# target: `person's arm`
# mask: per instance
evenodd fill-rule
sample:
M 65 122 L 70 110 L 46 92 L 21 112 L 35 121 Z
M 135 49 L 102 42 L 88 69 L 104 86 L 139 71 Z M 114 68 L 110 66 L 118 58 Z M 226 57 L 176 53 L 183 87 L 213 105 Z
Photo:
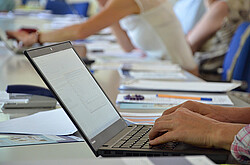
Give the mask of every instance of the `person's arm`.
M 201 19 L 193 29 L 187 34 L 186 38 L 193 52 L 195 52 L 199 50 L 203 44 L 219 30 L 223 24 L 223 21 L 225 17 L 229 14 L 229 11 L 227 3 L 223 1 L 216 1 L 211 4 L 207 11 Z
M 120 26 L 119 22 L 117 22 L 111 25 L 112 32 L 116 37 L 117 41 L 123 49 L 125 52 L 129 52 L 133 50 L 134 48 L 135 50 L 135 48 L 131 42 L 131 41 L 126 32 L 126 31 L 123 30 Z
M 150 145 L 157 145 L 172 141 L 182 142 L 202 147 L 209 147 L 222 148 L 228 150 L 230 150 L 231 145 L 234 139 L 234 137 L 242 128 L 246 126 L 245 124 L 240 124 L 224 123 L 207 117 L 191 111 L 185 108 L 180 107 L 173 113 L 168 115 L 164 115 L 155 121 L 155 123 L 149 134 Z
M 82 39 L 87 37 L 93 34 L 102 29 L 111 25 L 119 20 L 124 17 L 131 14 L 136 14 L 140 11 L 137 5 L 134 0 L 110 0 L 105 6 L 101 12 L 87 20 L 86 22 L 80 24 L 76 24 L 62 29 L 56 30 L 49 32 L 44 32 L 40 34 L 40 38 L 39 39 L 41 43 L 48 42 L 56 42 L 68 40 L 73 40 Z M 18 32 L 14 33 L 15 34 L 9 32 L 8 34 L 13 36 L 19 40 L 19 41 L 23 41 L 24 45 L 26 45 L 25 40 L 28 40 L 18 36 Z M 38 39 L 33 39 L 34 41 L 38 41 Z M 33 35 L 36 37 L 39 35 Z
M 250 107 L 227 107 L 215 105 L 206 104 L 193 101 L 187 101 L 187 102 L 171 108 L 165 111 L 164 111 L 163 115 L 168 115 L 176 111 L 180 107 L 189 109 L 189 110 L 200 114 L 205 116 L 222 122 L 237 123 L 249 124 L 250 122 L 250 117 L 249 119 L 250 113 Z
M 124 31 L 121 27 L 119 23 L 119 21 L 118 21 L 114 23 L 110 26 L 112 30 L 112 32 L 116 37 L 117 41 L 123 49 L 124 51 L 129 52 L 133 50 L 135 48 L 131 42 L 126 32 L 127 31 Z M 108 0 L 98 0 L 100 6 L 103 8 L 106 4 Z

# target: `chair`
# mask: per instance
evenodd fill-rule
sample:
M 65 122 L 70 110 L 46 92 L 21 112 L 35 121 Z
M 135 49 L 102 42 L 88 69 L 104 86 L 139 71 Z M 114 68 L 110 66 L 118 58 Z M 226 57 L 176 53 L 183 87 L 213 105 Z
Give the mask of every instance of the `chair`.
M 89 5 L 89 3 L 88 2 L 84 2 L 78 3 L 69 4 L 64 0 L 48 0 L 46 5 L 45 8 L 47 10 L 51 10 L 52 12 L 52 14 L 61 14 L 59 15 L 68 14 L 77 14 L 81 16 L 87 17 L 88 16 L 87 13 Z
M 233 81 L 231 80 L 241 81 L 243 85 L 242 86 L 242 90 L 245 91 L 250 92 L 250 22 L 244 22 L 239 26 L 234 35 L 232 39 L 230 44 L 229 49 L 225 57 L 223 67 L 222 80 L 227 81 Z

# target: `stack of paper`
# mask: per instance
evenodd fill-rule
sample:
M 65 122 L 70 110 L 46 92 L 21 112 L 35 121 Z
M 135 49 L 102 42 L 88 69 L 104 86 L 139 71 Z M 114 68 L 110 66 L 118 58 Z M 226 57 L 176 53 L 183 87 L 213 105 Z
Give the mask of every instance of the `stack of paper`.
M 128 94 L 118 94 L 117 98 L 116 103 L 121 103 L 140 104 L 164 104 L 177 105 L 185 102 L 186 101 L 191 100 L 199 102 L 208 104 L 225 105 L 233 105 L 233 104 L 229 97 L 225 94 L 195 94 L 197 95 L 191 94 L 187 94 L 177 95 L 179 94 L 171 95 L 172 96 L 176 96 L 176 98 L 172 97 L 173 98 L 161 97 L 157 97 L 157 95 L 155 94 L 136 94 L 144 97 L 144 99 L 142 100 L 130 100 L 123 98 Z M 208 101 L 198 100 L 193 100 L 192 97 L 199 98 L 209 98 L 212 99 Z M 178 98 L 178 96 L 182 96 L 187 97 L 184 99 Z M 187 98 L 191 97 L 190 98 L 190 99 Z
M 184 80 L 188 78 L 182 73 L 184 72 L 175 72 L 153 71 L 135 71 L 119 70 L 119 73 L 122 78 L 142 79 L 155 80 Z
M 120 89 L 123 90 L 142 90 L 161 91 L 180 91 L 199 92 L 226 92 L 230 91 L 235 88 L 239 87 L 241 85 L 238 83 L 232 83 L 212 82 L 189 82 L 169 81 L 162 81 L 144 80 L 134 80 L 132 81 L 128 81 L 123 84 L 120 85 Z
M 160 104 L 144 103 L 138 103 L 134 104 L 128 103 L 119 103 L 120 109 L 133 109 L 148 110 L 165 110 L 170 108 L 177 105 L 174 104 Z
M 153 125 L 156 119 L 160 117 L 163 114 L 159 113 L 126 113 L 122 112 L 119 114 L 121 114 L 123 118 L 132 124 L 138 124 L 149 125 Z
M 177 72 L 182 70 L 180 66 L 176 64 L 173 64 L 169 61 L 166 61 L 162 62 L 154 62 L 148 63 L 146 66 L 145 63 L 136 63 L 128 64 L 124 64 L 122 67 L 123 70 L 142 71 L 154 71 L 171 72 Z
M 5 91 L 0 91 L 0 105 L 4 103 L 26 103 L 30 100 L 28 99 L 10 99 L 9 95 L 10 94 Z
M 83 139 L 75 136 L 67 136 L 49 135 L 19 135 L 7 134 L 9 135 L 4 135 L 4 137 L 0 137 L 0 147 L 9 146 L 17 146 L 30 145 L 43 144 L 62 143 L 85 141 Z

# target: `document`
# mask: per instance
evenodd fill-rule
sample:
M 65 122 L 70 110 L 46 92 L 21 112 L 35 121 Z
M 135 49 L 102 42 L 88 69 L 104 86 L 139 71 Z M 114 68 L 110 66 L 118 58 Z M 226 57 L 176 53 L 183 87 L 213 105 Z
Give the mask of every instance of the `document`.
M 69 135 L 75 133 L 77 130 L 73 123 L 71 121 L 62 108 L 59 109 L 42 112 L 37 113 L 29 116 L 13 119 L 6 121 L 0 122 L 0 133 L 7 133 L 26 134 L 36 134 L 57 135 Z
M 177 105 L 163 104 L 159 104 L 143 103 L 138 103 L 134 104 L 128 103 L 119 103 L 120 109 L 133 109 L 148 110 L 165 110 L 170 108 L 174 106 L 175 106 Z
M 4 137 L 0 137 L 0 147 L 13 146 L 20 146 L 29 145 L 46 144 L 61 143 L 76 142 L 80 142 L 84 141 L 83 139 L 75 136 L 71 136 L 45 135 L 17 135 L 10 134 L 6 135 L 0 135 Z
M 0 91 L 0 105 L 4 103 L 18 103 L 16 104 L 21 103 L 28 103 L 29 99 L 10 99 L 9 97 L 9 93 L 8 93 L 5 91 Z
M 120 77 L 125 78 L 141 79 L 156 80 L 184 80 L 188 78 L 182 73 L 184 72 L 172 72 L 156 71 L 158 72 L 152 71 L 133 71 L 119 70 Z
M 116 101 L 117 104 L 122 103 L 141 104 L 164 104 L 177 105 L 185 102 L 186 101 L 191 100 L 207 104 L 222 105 L 233 105 L 233 103 L 229 97 L 225 94 L 185 94 L 177 95 L 179 94 L 171 95 L 172 96 L 176 96 L 176 98 L 158 97 L 157 98 L 157 94 L 136 94 L 144 97 L 144 99 L 142 100 L 131 100 L 124 98 L 129 94 L 118 94 Z M 195 100 L 191 98 L 207 98 L 212 99 L 209 101 L 199 100 Z M 178 96 L 182 96 L 187 97 L 183 99 L 178 98 Z M 189 98 L 190 96 L 190 99 L 187 98 Z
M 124 83 L 120 85 L 120 90 L 141 90 L 160 91 L 181 91 L 200 92 L 227 92 L 240 86 L 242 84 L 238 83 L 233 83 L 213 82 L 190 82 L 170 81 L 164 81 L 144 80 L 132 80 Z
M 126 113 L 122 112 L 120 113 L 124 119 L 128 121 L 128 123 L 135 124 L 136 124 L 153 125 L 156 119 L 160 117 L 163 114 L 161 113 Z
M 165 61 L 167 62 L 156 62 L 148 63 L 148 65 L 142 64 L 144 63 L 140 63 L 124 64 L 122 67 L 123 70 L 127 70 L 140 71 L 158 71 L 171 72 L 175 72 L 180 71 L 182 70 L 180 66 L 176 64 L 173 64 L 169 61 Z

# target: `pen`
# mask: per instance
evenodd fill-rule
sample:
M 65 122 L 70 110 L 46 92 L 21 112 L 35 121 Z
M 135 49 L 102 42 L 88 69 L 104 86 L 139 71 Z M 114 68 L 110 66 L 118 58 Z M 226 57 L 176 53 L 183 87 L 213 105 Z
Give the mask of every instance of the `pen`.
M 208 98 L 198 97 L 184 96 L 171 95 L 161 94 L 156 94 L 156 97 L 169 98 L 184 99 L 198 100 L 205 101 L 212 101 L 212 98 Z

